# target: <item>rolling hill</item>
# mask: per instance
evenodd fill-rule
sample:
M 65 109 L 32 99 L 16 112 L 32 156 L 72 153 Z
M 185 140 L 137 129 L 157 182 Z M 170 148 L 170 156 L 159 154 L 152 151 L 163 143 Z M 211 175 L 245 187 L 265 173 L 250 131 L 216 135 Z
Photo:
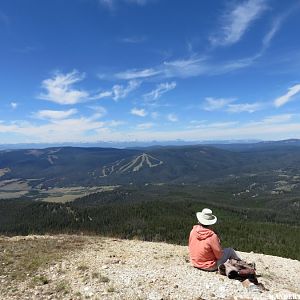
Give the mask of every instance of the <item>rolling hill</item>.
M 7 150 L 0 151 L 0 179 L 1 183 L 16 180 L 26 181 L 32 187 L 40 187 L 44 188 L 74 186 L 87 186 L 121 184 L 167 183 L 176 184 L 197 184 L 229 179 L 233 176 L 242 176 L 246 174 L 260 174 L 264 176 L 274 176 L 278 170 L 296 176 L 300 175 L 300 149 L 298 145 L 292 145 L 284 146 L 276 144 L 264 144 L 258 143 L 251 146 L 238 147 L 237 145 L 226 146 L 227 150 L 216 146 L 177 146 L 155 147 L 139 149 L 89 148 L 66 147 L 41 149 Z

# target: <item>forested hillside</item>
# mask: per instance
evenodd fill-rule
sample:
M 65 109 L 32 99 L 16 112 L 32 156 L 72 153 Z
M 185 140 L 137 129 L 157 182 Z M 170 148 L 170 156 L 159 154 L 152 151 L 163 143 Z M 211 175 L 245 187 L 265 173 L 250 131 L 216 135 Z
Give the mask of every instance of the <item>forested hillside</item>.
M 207 190 L 206 194 L 192 187 L 170 187 L 149 187 L 144 189 L 137 187 L 121 188 L 116 191 L 93 194 L 67 204 L 59 204 L 21 200 L 0 201 L 0 233 L 6 235 L 35 233 L 39 234 L 50 233 L 75 233 L 96 234 L 133 239 L 137 239 L 153 241 L 164 241 L 177 244 L 186 245 L 189 233 L 192 227 L 196 222 L 195 212 L 205 207 L 210 207 L 218 217 L 219 221 L 215 228 L 220 234 L 223 246 L 232 246 L 242 251 L 252 251 L 299 259 L 300 237 L 299 210 L 281 209 L 276 209 L 276 202 L 272 203 L 273 209 L 268 201 L 257 208 L 249 208 L 246 202 L 240 201 L 238 206 L 227 200 L 226 192 L 220 190 L 215 193 Z
M 180 184 L 195 184 L 220 180 L 225 181 L 235 176 L 249 177 L 250 175 L 274 177 L 280 171 L 289 176 L 294 176 L 296 181 L 300 182 L 296 176 L 300 176 L 300 148 L 296 145 L 269 145 L 252 144 L 252 147 L 248 146 L 231 145 L 224 149 L 202 145 L 197 146 L 155 147 L 140 149 L 87 148 L 76 148 L 69 147 L 23 150 L 10 150 L 0 151 L 0 183 L 5 185 L 9 182 L 22 180 L 31 189 L 46 189 L 55 187 L 104 185 L 119 184 L 167 183 Z

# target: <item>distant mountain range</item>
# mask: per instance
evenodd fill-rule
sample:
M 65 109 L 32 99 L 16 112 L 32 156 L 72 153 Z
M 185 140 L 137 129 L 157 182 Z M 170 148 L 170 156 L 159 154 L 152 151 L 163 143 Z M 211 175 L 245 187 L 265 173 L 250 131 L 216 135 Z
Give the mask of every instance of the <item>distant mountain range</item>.
M 175 146 L 207 144 L 235 144 L 253 143 L 260 142 L 260 140 L 224 140 L 202 141 L 187 141 L 181 140 L 159 141 L 154 141 L 141 141 L 115 142 L 111 141 L 106 142 L 102 141 L 90 143 L 86 142 L 76 143 L 31 143 L 7 144 L 0 144 L 0 150 L 11 149 L 38 149 L 58 147 L 90 147 L 113 148 L 134 148 L 141 147 L 164 146 Z
M 8 144 L 0 144 L 0 150 L 19 149 L 39 149 L 59 147 L 85 147 L 116 148 L 122 149 L 127 148 L 145 148 L 163 146 L 171 146 L 206 145 L 210 145 L 220 147 L 226 147 L 232 145 L 247 145 L 251 148 L 253 145 L 264 144 L 279 144 L 283 145 L 290 144 L 294 144 L 300 145 L 300 139 L 291 139 L 275 141 L 269 141 L 255 140 L 221 140 L 189 141 L 181 140 L 159 141 L 139 141 L 117 142 L 109 141 L 105 142 L 103 141 L 87 143 L 89 142 L 71 143 L 72 142 L 63 143 L 30 143 Z
M 43 188 L 62 186 L 88 186 L 118 184 L 171 183 L 179 184 L 186 183 L 196 184 L 221 180 L 244 174 L 262 174 L 270 176 L 279 170 L 296 175 L 300 174 L 300 140 L 288 140 L 277 142 L 269 142 L 182 146 L 154 146 L 146 148 L 125 149 L 88 147 L 57 147 L 42 149 L 0 150 L 0 182 L 11 180 L 25 180 L 32 186 L 39 186 Z

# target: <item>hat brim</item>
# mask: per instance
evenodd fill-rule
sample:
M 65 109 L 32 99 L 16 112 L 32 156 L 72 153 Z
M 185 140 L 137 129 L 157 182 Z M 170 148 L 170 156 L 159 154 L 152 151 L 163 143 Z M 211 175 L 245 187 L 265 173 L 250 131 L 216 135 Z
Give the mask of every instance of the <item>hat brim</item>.
M 203 217 L 202 213 L 201 212 L 197 212 L 196 215 L 197 218 L 200 224 L 205 225 L 212 225 L 216 223 L 217 221 L 217 217 L 214 215 L 212 215 L 213 219 L 209 220 L 208 220 L 204 218 Z

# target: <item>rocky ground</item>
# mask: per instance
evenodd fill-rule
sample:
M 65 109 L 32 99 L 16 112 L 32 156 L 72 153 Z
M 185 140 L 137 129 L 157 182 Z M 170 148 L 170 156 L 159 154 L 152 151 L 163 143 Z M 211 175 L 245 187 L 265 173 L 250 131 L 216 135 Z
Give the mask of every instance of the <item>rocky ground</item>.
M 116 239 L 99 237 L 57 235 L 57 236 L 0 237 L 0 299 L 169 299 L 241 299 L 300 299 L 300 261 L 260 254 L 238 252 L 245 260 L 256 263 L 259 280 L 267 290 L 263 291 L 244 286 L 241 282 L 229 279 L 214 272 L 206 272 L 195 269 L 189 264 L 187 247 L 168 244 Z

